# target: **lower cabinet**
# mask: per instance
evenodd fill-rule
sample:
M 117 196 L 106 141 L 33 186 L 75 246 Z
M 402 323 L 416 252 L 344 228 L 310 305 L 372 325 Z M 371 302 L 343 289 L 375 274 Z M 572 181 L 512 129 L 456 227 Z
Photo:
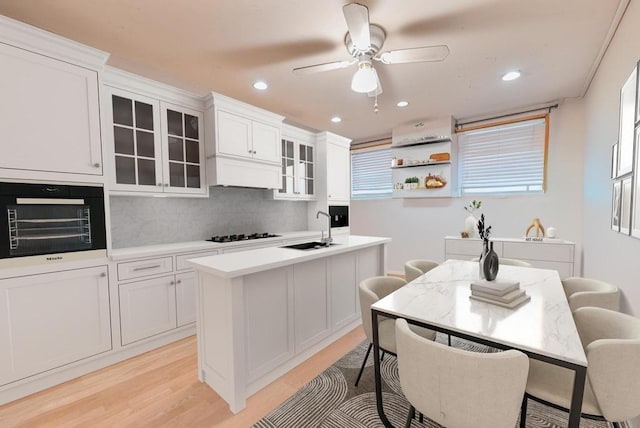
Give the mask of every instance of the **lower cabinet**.
M 112 348 L 107 265 L 0 280 L 0 386 L 107 351 Z
M 176 328 L 176 298 L 175 275 L 168 276 L 119 285 L 121 332 L 122 346 L 127 344 Z
M 247 355 L 247 382 L 252 382 L 341 329 L 358 320 L 360 316 L 358 293 L 358 283 L 363 278 L 382 274 L 382 246 L 377 246 L 249 275 L 243 277 L 244 291 L 244 324 Z
M 121 345 L 125 345 L 195 322 L 196 317 L 195 272 L 190 272 L 133 282 L 119 285 L 120 314 L 121 330 Z

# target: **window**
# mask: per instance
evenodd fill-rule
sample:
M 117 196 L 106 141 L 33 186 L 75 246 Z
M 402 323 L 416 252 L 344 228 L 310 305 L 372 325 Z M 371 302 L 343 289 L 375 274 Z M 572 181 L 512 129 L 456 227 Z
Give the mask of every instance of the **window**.
M 547 139 L 548 115 L 497 126 L 484 126 L 459 133 L 459 182 L 461 194 L 497 194 L 520 193 L 542 193 L 544 189 Z
M 353 151 L 351 158 L 352 165 L 351 170 L 352 192 L 351 199 L 368 199 L 389 198 L 392 194 L 392 189 L 391 154 L 391 150 L 388 146 L 381 149 L 362 149 Z

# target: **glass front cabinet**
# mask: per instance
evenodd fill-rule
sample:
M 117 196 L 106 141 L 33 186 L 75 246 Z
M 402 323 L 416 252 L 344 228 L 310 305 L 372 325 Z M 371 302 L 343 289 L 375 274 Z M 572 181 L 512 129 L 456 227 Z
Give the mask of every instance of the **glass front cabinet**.
M 315 167 L 314 163 L 315 153 L 315 136 L 313 133 L 296 128 L 287 125 L 283 125 L 282 135 L 282 171 L 281 173 L 282 185 L 281 189 L 274 190 L 274 199 L 302 200 L 316 200 L 315 177 Z
M 204 139 L 202 133 L 203 116 L 200 112 L 115 88 L 107 87 L 110 104 L 107 114 L 110 119 L 108 133 L 112 140 L 113 170 L 110 187 L 112 191 L 188 194 L 207 194 L 207 189 L 204 173 Z

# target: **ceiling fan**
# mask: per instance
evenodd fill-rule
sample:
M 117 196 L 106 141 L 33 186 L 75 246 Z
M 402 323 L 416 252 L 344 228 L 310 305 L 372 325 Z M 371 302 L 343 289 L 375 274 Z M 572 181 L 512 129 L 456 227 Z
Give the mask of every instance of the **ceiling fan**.
M 344 42 L 347 50 L 354 59 L 320 64 L 296 68 L 292 72 L 297 75 L 303 75 L 345 68 L 357 63 L 358 69 L 353 76 L 351 87 L 353 91 L 367 94 L 372 97 L 382 94 L 382 88 L 376 71 L 373 65 L 373 61 L 378 61 L 384 64 L 393 64 L 419 62 L 434 62 L 444 60 L 450 52 L 446 45 L 429 46 L 380 52 L 386 37 L 385 31 L 380 26 L 369 23 L 369 15 L 367 7 L 358 3 L 350 3 L 342 7 L 348 30 Z

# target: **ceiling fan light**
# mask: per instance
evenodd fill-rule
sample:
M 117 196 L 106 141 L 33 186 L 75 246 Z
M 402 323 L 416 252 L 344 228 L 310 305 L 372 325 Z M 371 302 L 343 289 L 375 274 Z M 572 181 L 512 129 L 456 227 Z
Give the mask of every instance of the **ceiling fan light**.
M 377 86 L 377 76 L 372 66 L 370 61 L 361 61 L 358 65 L 359 68 L 354 75 L 352 79 L 351 87 L 353 91 L 360 93 L 367 93 L 376 90 Z

